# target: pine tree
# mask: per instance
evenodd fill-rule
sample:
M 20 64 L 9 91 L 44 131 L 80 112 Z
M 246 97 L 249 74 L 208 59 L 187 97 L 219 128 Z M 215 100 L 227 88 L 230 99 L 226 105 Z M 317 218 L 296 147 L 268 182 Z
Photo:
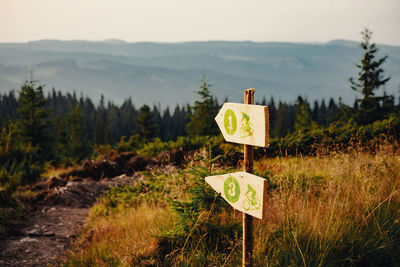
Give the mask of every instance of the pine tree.
M 134 132 L 138 132 L 139 130 L 136 125 L 136 120 L 137 112 L 132 102 L 132 98 L 128 98 L 130 99 L 125 100 L 120 108 L 121 120 L 121 135 L 124 136 L 129 136 L 133 134 Z
M 191 114 L 189 104 L 187 110 L 183 107 L 182 108 L 177 105 L 174 110 L 174 112 L 172 116 L 171 122 L 169 126 L 169 130 L 171 131 L 172 140 L 176 140 L 178 136 L 185 136 L 187 135 L 186 128 L 185 128 L 188 121 L 188 118 Z
M 195 101 L 195 103 L 191 110 L 192 114 L 188 114 L 189 121 L 186 126 L 187 131 L 190 136 L 194 136 L 198 135 L 200 136 L 213 135 L 217 135 L 219 131 L 214 119 L 218 112 L 219 107 L 216 99 L 211 94 L 209 90 L 210 85 L 203 79 L 199 91 L 197 92 L 200 97 L 200 101 Z
M 269 116 L 270 132 L 273 133 L 274 133 L 274 131 L 276 123 L 277 111 L 274 101 L 275 100 L 271 97 L 269 102 L 268 104 Z
M 162 140 L 162 135 L 164 135 L 164 132 L 161 132 L 160 129 L 162 126 L 162 122 L 161 111 L 160 104 L 159 102 L 158 107 L 155 105 L 153 105 L 153 109 L 152 112 L 153 116 L 152 120 L 154 124 L 154 125 L 158 126 L 156 128 L 155 136 L 160 137 Z
M 149 140 L 157 135 L 157 126 L 154 121 L 154 115 L 149 106 L 145 104 L 139 109 L 138 116 L 136 122 L 140 130 L 139 135 L 145 140 Z
M 108 139 L 107 128 L 107 123 L 106 119 L 107 119 L 106 109 L 104 103 L 104 97 L 105 96 L 101 95 L 100 103 L 96 113 L 95 114 L 94 132 L 93 133 L 94 139 L 94 143 L 97 144 L 103 144 L 107 143 Z
M 163 141 L 169 141 L 173 139 L 171 125 L 171 117 L 169 108 L 168 105 L 166 109 L 165 109 L 161 120 L 160 133 L 162 135 L 161 138 Z
M 285 136 L 288 132 L 287 122 L 288 112 L 288 108 L 286 104 L 280 101 L 278 106 L 276 119 L 276 123 L 275 125 L 273 134 L 277 137 L 281 137 Z
M 356 113 L 356 120 L 361 124 L 368 124 L 380 119 L 385 115 L 381 109 L 381 101 L 385 101 L 386 96 L 375 96 L 376 91 L 388 81 L 389 81 L 390 77 L 384 77 L 383 72 L 384 72 L 381 66 L 386 60 L 387 56 L 380 58 L 376 58 L 376 54 L 378 50 L 375 44 L 370 42 L 372 33 L 369 29 L 365 29 L 362 33 L 363 42 L 359 46 L 365 51 L 360 65 L 356 65 L 360 70 L 358 74 L 358 83 L 352 78 L 349 79 L 352 89 L 362 94 L 362 98 L 357 100 L 360 102 L 359 108 L 359 112 Z
M 81 112 L 77 106 L 75 106 L 70 113 L 66 116 L 68 128 L 68 132 L 67 141 L 68 139 L 67 148 L 67 152 L 70 158 L 74 161 L 79 161 L 85 158 L 89 154 L 90 150 L 90 145 L 88 142 L 86 134 L 84 127 L 84 118 Z
M 108 103 L 107 114 L 107 131 L 109 140 L 108 140 L 110 144 L 115 144 L 119 142 L 121 135 L 122 137 L 121 130 L 121 119 L 120 108 L 110 102 Z
M 317 119 L 317 122 L 319 125 L 326 126 L 327 109 L 326 106 L 325 101 L 326 100 L 322 99 L 321 104 L 319 108 Z
M 336 120 L 339 112 L 339 108 L 335 102 L 333 98 L 330 98 L 330 99 L 327 110 L 326 115 L 326 122 L 328 125 Z
M 18 104 L 14 91 L 10 91 L 9 94 L 0 95 L 0 130 L 8 125 L 10 121 L 16 119 L 17 116 L 16 111 L 18 107 Z
M 312 118 L 310 108 L 308 102 L 304 100 L 300 95 L 297 100 L 297 102 L 295 106 L 295 118 L 294 127 L 296 131 L 298 131 L 311 127 Z
M 94 144 L 94 124 L 96 116 L 96 110 L 95 106 L 91 100 L 92 99 L 87 98 L 86 97 L 84 101 L 83 98 L 81 103 L 80 101 L 79 107 L 82 111 L 84 115 L 85 121 L 85 130 L 87 134 L 88 139 L 91 144 Z
M 49 120 L 50 110 L 45 108 L 47 102 L 43 95 L 43 89 L 42 85 L 36 86 L 34 80 L 26 83 L 21 87 L 21 90 L 18 101 L 19 106 L 17 110 L 18 118 L 18 135 L 22 143 L 30 144 L 34 147 L 36 147 L 41 161 L 51 160 L 54 155 L 54 140 L 50 134 L 49 129 L 51 125 L 51 121 Z
M 319 104 L 317 100 L 316 101 L 315 99 L 314 104 L 312 111 L 312 120 L 314 121 L 318 121 L 319 108 Z

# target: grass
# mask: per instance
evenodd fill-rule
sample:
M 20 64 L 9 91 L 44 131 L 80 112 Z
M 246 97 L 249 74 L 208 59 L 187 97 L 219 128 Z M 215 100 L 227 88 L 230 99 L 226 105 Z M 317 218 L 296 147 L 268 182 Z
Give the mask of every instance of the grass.
M 152 205 L 145 204 L 134 208 L 127 208 L 122 212 L 115 213 L 109 216 L 101 216 L 89 221 L 86 233 L 78 240 L 76 246 L 80 248 L 75 250 L 66 264 L 66 266 L 136 266 L 140 264 L 150 264 L 154 263 L 158 253 L 158 239 L 154 237 L 171 228 L 173 224 L 173 219 L 168 211 L 164 208 Z
M 400 266 L 400 155 L 392 151 L 383 148 L 374 153 L 355 151 L 312 157 L 279 157 L 255 161 L 255 174 L 268 178 L 269 192 L 267 204 L 267 216 L 265 220 L 254 219 L 254 261 L 256 266 Z M 191 186 L 186 174 L 180 170 L 168 172 L 154 172 L 146 178 L 147 190 L 141 190 L 131 200 L 115 193 L 115 203 L 103 202 L 93 209 L 85 230 L 79 240 L 75 243 L 75 247 L 67 262 L 67 266 L 105 266 L 154 265 L 203 266 L 207 265 L 232 266 L 241 265 L 241 233 L 237 232 L 237 237 L 217 243 L 227 246 L 223 248 L 205 246 L 203 242 L 189 238 L 190 232 L 183 250 L 175 251 L 165 250 L 158 236 L 175 226 L 175 219 L 167 204 L 167 199 L 188 200 L 187 189 Z M 232 217 L 221 213 L 221 227 L 230 223 L 223 219 Z M 241 214 L 230 209 L 238 222 Z M 208 220 L 200 219 L 206 224 Z
M 268 172 L 271 186 L 266 220 L 257 223 L 255 248 L 258 262 L 263 265 L 319 266 L 362 265 L 366 263 L 377 266 L 376 260 L 386 266 L 400 262 L 396 256 L 400 250 L 400 204 L 400 155 L 380 153 L 373 155 L 365 153 L 351 153 L 322 157 L 279 158 L 265 160 L 257 163 L 255 167 L 259 172 Z
M 104 198 L 91 209 L 84 231 L 76 243 L 73 251 L 64 266 L 124 266 L 151 265 L 159 261 L 159 236 L 173 227 L 175 220 L 171 211 L 167 208 L 169 199 L 185 200 L 186 195 L 182 193 L 186 191 L 188 185 L 184 174 L 179 170 L 163 169 L 145 173 L 146 181 L 140 181 L 134 186 L 116 187 L 109 189 Z

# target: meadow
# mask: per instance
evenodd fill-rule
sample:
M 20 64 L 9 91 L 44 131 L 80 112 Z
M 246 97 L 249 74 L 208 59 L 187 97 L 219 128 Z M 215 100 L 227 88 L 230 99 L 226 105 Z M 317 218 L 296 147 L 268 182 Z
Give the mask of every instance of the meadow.
M 400 155 L 391 143 L 385 143 L 371 151 L 360 147 L 345 151 L 337 151 L 309 156 L 280 156 L 272 158 L 262 157 L 254 162 L 254 174 L 268 179 L 267 217 L 263 220 L 254 219 L 254 266 L 398 266 L 400 262 Z M 111 188 L 92 209 L 81 236 L 76 240 L 64 266 L 240 266 L 242 245 L 241 228 L 241 213 L 230 207 L 204 183 L 204 177 L 211 174 L 236 171 L 204 151 L 196 156 L 182 169 L 167 167 L 150 170 L 133 186 Z M 236 169 L 242 169 L 240 162 Z

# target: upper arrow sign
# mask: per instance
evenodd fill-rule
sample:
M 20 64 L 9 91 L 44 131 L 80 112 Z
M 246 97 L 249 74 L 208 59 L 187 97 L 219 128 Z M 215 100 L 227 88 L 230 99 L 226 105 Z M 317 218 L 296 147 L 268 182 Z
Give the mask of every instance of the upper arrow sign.
M 215 190 L 220 193 L 223 198 L 234 208 L 248 214 L 261 219 L 264 217 L 264 205 L 266 198 L 265 190 L 267 180 L 252 174 L 245 172 L 237 172 L 235 173 L 227 174 L 223 175 L 211 176 L 205 178 L 206 182 Z
M 226 141 L 262 147 L 267 147 L 268 145 L 269 118 L 268 113 L 268 107 L 266 106 L 244 104 L 232 103 L 225 103 L 215 118 L 216 121 Z

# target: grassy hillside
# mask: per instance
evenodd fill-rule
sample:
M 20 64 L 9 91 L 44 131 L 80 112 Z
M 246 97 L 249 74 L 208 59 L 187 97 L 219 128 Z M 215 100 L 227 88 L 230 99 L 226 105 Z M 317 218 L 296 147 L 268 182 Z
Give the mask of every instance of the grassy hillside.
M 351 153 L 336 152 L 329 155 L 318 155 L 314 157 L 282 157 L 262 159 L 255 162 L 255 174 L 267 178 L 269 182 L 267 209 L 267 218 L 263 221 L 256 219 L 254 231 L 255 241 L 254 252 L 255 266 L 399 266 L 400 259 L 400 155 L 394 151 L 392 145 L 386 144 L 373 153 L 355 149 Z M 173 265 L 194 266 L 239 266 L 241 262 L 241 233 L 240 228 L 241 214 L 228 207 L 216 195 L 209 210 L 192 206 L 201 194 L 193 188 L 204 188 L 204 196 L 210 193 L 202 181 L 204 175 L 227 169 L 221 165 L 214 165 L 204 157 L 202 161 L 193 161 L 184 169 L 166 168 L 153 170 L 144 174 L 143 179 L 138 181 L 135 186 L 127 186 L 123 188 L 112 188 L 92 209 L 84 231 L 75 244 L 73 251 L 69 256 L 66 266 L 119 266 L 142 265 L 169 266 Z M 185 208 L 183 212 L 177 209 L 179 202 Z M 185 232 L 179 229 L 186 224 L 189 229 Z M 196 214 L 193 220 L 187 216 Z

